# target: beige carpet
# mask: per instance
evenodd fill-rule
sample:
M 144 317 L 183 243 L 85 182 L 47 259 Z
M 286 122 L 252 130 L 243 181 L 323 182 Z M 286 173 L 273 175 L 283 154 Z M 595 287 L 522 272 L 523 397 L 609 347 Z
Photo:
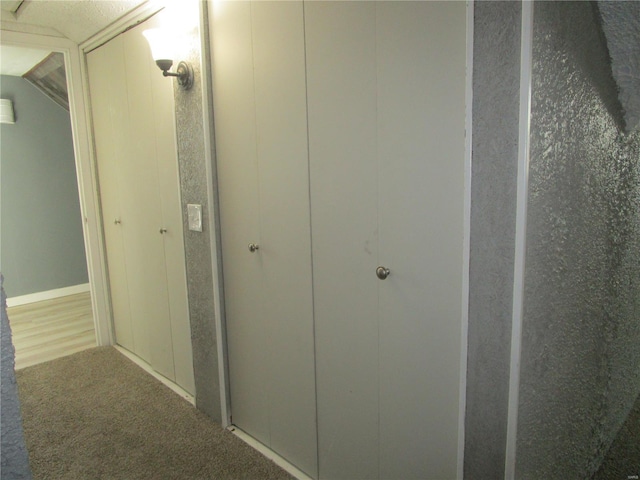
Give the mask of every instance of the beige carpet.
M 154 378 L 109 346 L 92 349 L 18 371 L 17 376 L 27 446 L 34 480 L 43 479 L 185 479 L 288 479 L 292 477 L 232 434 L 226 431 Z

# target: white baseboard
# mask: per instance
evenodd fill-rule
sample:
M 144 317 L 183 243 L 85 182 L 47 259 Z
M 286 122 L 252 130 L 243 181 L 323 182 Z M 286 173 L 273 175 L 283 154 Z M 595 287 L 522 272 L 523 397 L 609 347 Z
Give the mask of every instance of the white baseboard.
M 7 298 L 7 306 L 11 307 L 33 303 L 76 294 L 88 292 L 90 291 L 90 286 L 88 283 L 46 291 L 9 298 Z
M 168 379 L 154 370 L 148 363 L 133 353 L 118 345 L 114 345 L 115 349 L 127 358 L 172 390 L 190 403 L 195 406 L 195 399 L 196 398 L 174 382 Z
M 243 431 L 234 425 L 231 425 L 226 429 L 238 437 L 250 446 L 261 453 L 280 467 L 299 480 L 313 480 L 309 476 L 290 463 L 285 459 L 266 446 Z

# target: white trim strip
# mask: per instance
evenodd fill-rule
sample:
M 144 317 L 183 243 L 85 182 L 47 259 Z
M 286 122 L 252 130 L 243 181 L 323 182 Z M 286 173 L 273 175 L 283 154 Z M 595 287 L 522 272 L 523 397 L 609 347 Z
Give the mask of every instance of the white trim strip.
M 76 166 L 83 218 L 83 225 L 89 280 L 91 286 L 93 314 L 97 346 L 113 345 L 115 337 L 110 310 L 110 300 L 108 288 L 108 281 L 102 239 L 101 216 L 93 166 L 92 155 L 93 151 L 90 134 L 90 124 L 87 109 L 88 90 L 85 90 L 83 71 L 84 56 L 76 45 L 67 57 L 67 76 L 76 162 Z
M 526 233 L 528 186 L 531 100 L 533 25 L 533 1 L 525 0 L 522 4 L 520 95 L 519 130 L 516 225 L 513 300 L 510 370 L 505 467 L 505 480 L 515 479 L 517 428 L 519 392 L 524 285 L 524 276 L 526 249 Z
M 466 103 L 465 124 L 465 154 L 464 177 L 464 214 L 462 291 L 462 301 L 461 338 L 460 371 L 458 429 L 457 476 L 458 480 L 462 480 L 464 475 L 465 425 L 468 349 L 469 294 L 470 238 L 471 206 L 472 154 L 472 133 L 473 121 L 472 117 L 473 91 L 474 5 L 474 0 L 469 0 L 467 4 L 466 15 L 466 34 L 467 38 L 466 55 L 466 76 L 465 99 Z
M 234 425 L 232 425 L 226 428 L 232 433 L 280 467 L 299 480 L 311 480 L 313 479 L 297 468 L 282 457 Z
M 90 287 L 89 283 L 87 283 L 46 291 L 33 293 L 15 297 L 7 298 L 7 306 L 10 307 L 19 306 L 62 297 L 81 293 L 90 292 Z
M 210 70 L 212 63 L 212 53 L 210 30 L 213 23 L 214 7 L 212 2 L 201 2 L 200 19 L 201 64 L 203 106 L 203 132 L 205 147 L 205 164 L 207 175 L 207 204 L 209 213 L 208 224 L 210 239 L 214 299 L 216 340 L 220 396 L 221 425 L 226 428 L 231 425 L 231 410 L 228 371 L 227 367 L 228 361 L 226 346 L 226 327 L 224 311 L 223 281 L 219 261 L 221 257 L 221 248 L 218 241 L 218 214 L 216 194 L 217 190 L 217 174 L 215 160 L 215 138 L 214 129 L 212 85 Z

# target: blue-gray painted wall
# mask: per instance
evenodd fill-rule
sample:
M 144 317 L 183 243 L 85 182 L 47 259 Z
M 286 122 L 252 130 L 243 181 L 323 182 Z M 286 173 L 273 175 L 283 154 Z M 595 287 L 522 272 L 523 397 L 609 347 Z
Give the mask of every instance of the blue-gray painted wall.
M 16 119 L 16 124 L 1 124 L 0 132 L 0 268 L 5 278 L 5 287 L 8 298 L 87 283 L 88 279 L 69 112 L 58 105 L 21 77 L 2 75 L 0 83 L 1 97 L 13 100 Z
M 0 273 L 0 290 L 1 294 L 0 313 L 1 317 L 0 330 L 0 350 L 1 354 L 0 365 L 1 374 L 0 387 L 0 435 L 1 439 L 0 446 L 0 471 L 3 478 L 18 480 L 23 479 L 27 480 L 31 478 L 28 455 L 24 439 L 18 392 L 14 369 L 14 349 L 11 339 L 11 330 L 6 311 L 6 300 L 2 277 Z

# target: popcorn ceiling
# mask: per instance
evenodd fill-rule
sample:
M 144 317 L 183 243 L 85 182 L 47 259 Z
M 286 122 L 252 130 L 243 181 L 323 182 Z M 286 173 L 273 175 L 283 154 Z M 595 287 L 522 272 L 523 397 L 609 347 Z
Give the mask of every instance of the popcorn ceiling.
M 79 44 L 88 39 L 144 2 L 146 0 L 109 0 L 91 1 L 63 0 L 61 1 L 37 1 L 27 2 L 18 12 L 16 21 L 21 24 L 25 24 L 54 29 L 66 37 Z M 4 22 L 8 18 L 2 18 Z

